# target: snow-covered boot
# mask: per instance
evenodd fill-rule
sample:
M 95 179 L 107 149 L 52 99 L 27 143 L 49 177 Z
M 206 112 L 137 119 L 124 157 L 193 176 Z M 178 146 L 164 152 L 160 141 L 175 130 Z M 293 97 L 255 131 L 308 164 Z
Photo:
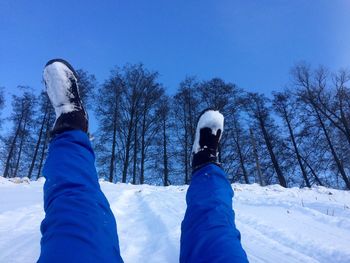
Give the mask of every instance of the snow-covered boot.
M 197 125 L 195 138 L 192 151 L 193 156 L 192 159 L 192 167 L 193 171 L 198 169 L 207 164 L 212 163 L 219 165 L 218 160 L 218 150 L 219 142 L 221 138 L 223 130 L 224 122 L 224 118 L 222 114 L 218 111 L 211 109 L 205 109 L 201 114 L 198 121 Z
M 87 133 L 88 131 L 88 116 L 83 106 L 79 95 L 78 80 L 77 74 L 71 65 L 67 61 L 60 59 L 54 59 L 49 61 L 48 61 L 44 68 L 43 77 L 45 84 L 47 93 L 55 110 L 56 118 L 51 134 L 52 137 L 65 131 L 72 130 L 81 130 Z

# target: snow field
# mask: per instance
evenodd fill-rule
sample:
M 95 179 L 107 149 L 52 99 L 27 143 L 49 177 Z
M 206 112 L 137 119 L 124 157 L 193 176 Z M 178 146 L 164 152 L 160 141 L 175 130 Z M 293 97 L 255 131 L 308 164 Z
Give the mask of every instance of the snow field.
M 236 194 L 235 204 L 237 225 L 242 233 L 242 241 L 252 262 L 350 262 L 350 252 L 349 248 L 350 240 L 350 217 L 349 201 L 350 193 L 321 187 L 312 189 L 284 189 L 279 186 L 262 187 L 237 185 L 235 190 Z M 271 256 L 270 260 L 266 260 L 267 255 Z
M 234 206 L 236 214 L 236 224 L 242 235 L 242 242 L 251 262 L 350 262 L 350 192 L 342 191 L 320 187 L 309 189 L 301 189 L 295 188 L 285 189 L 277 185 L 262 187 L 255 185 L 248 185 L 232 184 L 235 193 Z M 117 220 L 121 252 L 125 262 L 178 262 L 181 224 L 186 207 L 185 198 L 187 186 L 175 186 L 165 187 L 144 185 L 112 184 L 105 182 L 101 182 L 101 186 L 109 201 Z M 43 181 L 35 182 L 11 182 L 0 177 L 0 262 L 36 262 L 40 252 L 40 223 L 44 216 L 42 205 L 42 191 Z

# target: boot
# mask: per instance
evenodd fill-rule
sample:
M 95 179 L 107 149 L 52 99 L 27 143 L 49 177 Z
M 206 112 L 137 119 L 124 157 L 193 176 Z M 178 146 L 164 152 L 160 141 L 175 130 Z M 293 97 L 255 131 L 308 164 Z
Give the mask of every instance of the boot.
M 218 160 L 218 148 L 220 140 L 222 135 L 224 122 L 224 118 L 222 114 L 218 111 L 211 109 L 207 109 L 202 112 L 198 120 L 195 138 L 192 151 L 193 156 L 192 159 L 192 170 L 194 171 L 208 164 L 213 163 L 220 166 Z
M 65 131 L 72 130 L 81 130 L 88 133 L 88 116 L 83 106 L 79 95 L 78 78 L 76 73 L 72 66 L 66 61 L 62 59 L 55 59 L 48 61 L 44 68 L 43 77 L 47 93 L 52 104 L 55 110 L 56 118 L 51 134 L 52 137 Z

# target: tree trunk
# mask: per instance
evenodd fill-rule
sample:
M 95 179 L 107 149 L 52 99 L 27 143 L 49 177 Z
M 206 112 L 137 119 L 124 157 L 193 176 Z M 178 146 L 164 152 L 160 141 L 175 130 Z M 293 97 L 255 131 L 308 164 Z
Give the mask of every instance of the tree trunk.
M 260 127 L 261 127 L 263 134 L 264 139 L 272 162 L 278 178 L 279 182 L 282 187 L 287 187 L 286 181 L 281 170 L 276 157 L 273 150 L 273 146 L 272 145 L 268 134 L 263 120 L 260 117 L 259 119 Z
M 310 170 L 311 173 L 314 177 L 316 181 L 317 181 L 320 186 L 323 186 L 324 185 L 317 175 L 313 168 L 312 167 L 305 158 L 301 155 L 300 156 L 301 158 L 306 165 Z
M 184 164 L 185 180 L 185 184 L 189 184 L 189 175 L 188 158 L 188 135 L 187 118 L 186 110 L 184 107 L 184 126 L 185 130 L 184 141 Z
M 132 133 L 134 122 L 134 113 L 135 109 L 132 109 L 128 128 L 128 132 L 126 142 L 125 148 L 126 147 L 125 159 L 123 165 L 122 179 L 122 183 L 126 183 L 127 172 L 129 164 L 130 152 L 131 141 Z
M 17 177 L 17 175 L 19 167 L 20 160 L 22 152 L 24 140 L 24 135 L 22 135 L 21 138 L 20 142 L 18 155 L 15 168 L 14 173 L 15 177 Z M 25 131 L 26 130 L 21 131 L 24 133 Z M 24 128 L 25 130 L 25 127 Z
M 5 178 L 9 176 L 9 173 L 10 163 L 13 153 L 17 139 L 17 138 L 19 134 L 22 123 L 23 118 L 24 114 L 22 113 L 21 117 L 18 123 L 18 125 L 16 130 L 15 135 L 12 141 L 8 155 L 6 161 L 4 173 L 3 175 Z
M 344 181 L 347 188 L 348 189 L 350 189 L 350 182 L 346 174 L 343 166 L 334 148 L 325 125 L 322 120 L 320 115 L 317 109 L 314 107 L 317 118 L 325 135 L 326 139 L 330 149 L 335 162 L 340 173 Z
M 133 169 L 133 177 L 132 184 L 136 184 L 136 179 L 137 163 L 137 149 L 138 151 L 137 146 L 137 123 L 135 124 L 134 135 L 134 152 Z
M 146 124 L 146 112 L 144 109 L 142 125 L 141 143 L 141 162 L 140 179 L 140 184 L 144 184 L 144 175 L 146 154 L 145 147 L 145 142 Z
M 20 160 L 22 152 L 24 140 L 24 136 L 27 123 L 27 121 L 25 117 L 24 123 L 23 130 L 19 133 L 21 137 L 20 138 L 19 152 L 18 153 L 16 164 L 14 172 L 15 177 L 17 177 L 17 174 L 19 167 Z
M 117 108 L 116 106 L 114 110 L 113 121 L 113 132 L 112 147 L 110 163 L 109 176 L 109 182 L 113 182 L 114 177 L 115 163 L 115 155 L 116 143 L 117 125 Z
M 32 176 L 33 171 L 35 164 L 37 156 L 40 146 L 42 138 L 44 127 L 45 127 L 46 119 L 48 111 L 48 107 L 49 107 L 48 103 L 46 103 L 44 116 L 42 121 L 40 129 L 39 134 L 35 148 L 34 153 L 30 167 L 28 173 L 28 178 L 31 178 Z
M 349 144 L 350 144 L 350 130 L 348 121 L 346 117 L 343 109 L 343 104 L 341 100 L 340 105 L 341 121 L 342 122 L 345 129 L 345 134 Z
M 259 159 L 257 149 L 255 140 L 252 128 L 249 129 L 250 133 L 251 141 L 253 148 L 253 152 L 255 160 L 256 166 L 256 167 L 258 174 L 259 182 L 261 186 L 264 186 L 265 184 L 263 180 L 261 168 Z
M 168 162 L 167 149 L 167 145 L 166 128 L 166 118 L 167 117 L 163 116 L 163 136 L 163 168 L 164 186 L 168 186 L 169 184 L 169 179 Z
M 47 145 L 50 139 L 50 121 L 51 119 L 49 114 L 49 119 L 48 117 L 45 130 L 45 136 L 42 148 L 41 155 L 38 168 L 37 179 L 40 177 L 46 152 L 47 148 Z
M 287 124 L 290 135 L 296 156 L 304 179 L 305 183 L 307 187 L 311 188 L 311 185 L 307 176 L 307 173 L 302 162 L 300 154 L 296 143 L 295 138 L 288 115 L 285 108 L 283 108 L 283 112 L 284 118 Z
M 236 135 L 237 136 L 233 138 L 236 145 L 239 157 L 240 164 L 242 171 L 244 179 L 246 184 L 249 184 L 249 180 L 248 176 L 244 163 L 244 159 L 243 154 L 241 150 L 241 147 L 239 141 L 238 129 L 237 124 L 235 119 L 234 122 Z
M 238 152 L 240 161 L 240 165 L 243 173 L 244 179 L 246 184 L 250 184 L 247 172 L 244 164 L 244 160 L 241 150 L 239 143 L 237 141 Z

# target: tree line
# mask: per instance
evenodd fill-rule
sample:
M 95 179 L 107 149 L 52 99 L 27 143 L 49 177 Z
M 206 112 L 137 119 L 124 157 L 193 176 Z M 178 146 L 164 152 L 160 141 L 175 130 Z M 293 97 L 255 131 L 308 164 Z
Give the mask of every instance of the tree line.
M 343 189 L 350 189 L 350 72 L 343 70 L 331 72 L 324 67 L 312 68 L 303 62 L 291 68 L 291 79 L 286 88 L 274 92 L 270 95 L 246 91 L 232 83 L 216 78 L 205 80 L 199 80 L 195 77 L 186 77 L 179 85 L 174 95 L 169 95 L 160 81 L 158 72 L 151 71 L 141 64 L 128 64 L 122 67 L 115 67 L 104 82 L 98 86 L 94 75 L 82 70 L 78 70 L 81 96 L 89 112 L 94 114 L 97 122 L 96 132 L 90 136 L 96 155 L 96 163 L 99 176 L 111 182 L 161 184 L 165 186 L 176 184 L 188 184 L 191 179 L 191 152 L 198 116 L 202 110 L 209 107 L 220 110 L 225 117 L 225 129 L 219 151 L 219 159 L 231 182 L 256 183 L 261 185 L 278 184 L 284 187 L 310 187 L 314 185 L 328 186 Z M 20 86 L 20 95 L 12 95 L 12 115 L 4 121 L 11 123 L 12 130 L 1 136 L 1 160 L 4 177 L 26 176 L 33 180 L 42 176 L 42 169 L 48 149 L 50 139 L 49 134 L 54 122 L 54 112 L 45 93 L 37 95 L 28 87 Z M 0 109 L 4 108 L 4 89 L 0 89 Z

